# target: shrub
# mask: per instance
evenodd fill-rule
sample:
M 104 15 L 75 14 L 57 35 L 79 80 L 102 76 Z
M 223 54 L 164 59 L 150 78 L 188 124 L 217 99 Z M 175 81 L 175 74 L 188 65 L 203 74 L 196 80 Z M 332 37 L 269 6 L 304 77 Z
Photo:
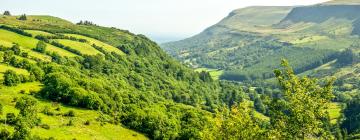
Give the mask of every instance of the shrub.
M 50 107 L 49 106 L 45 106 L 45 107 L 42 112 L 44 114 L 49 116 L 53 116 L 54 114 L 54 112 L 52 112 Z
M 16 117 L 14 113 L 7 113 L 6 116 L 6 123 L 12 125 L 14 125 L 16 122 Z
M 44 41 L 39 41 L 36 46 L 33 50 L 41 53 L 45 53 L 47 45 L 46 45 Z
M 68 123 L 65 125 L 69 126 L 73 126 L 74 124 L 73 120 L 71 118 Z
M 22 15 L 17 19 L 20 20 L 27 20 L 27 16 L 24 14 Z
M 4 74 L 4 85 L 9 86 L 15 86 L 21 82 L 21 80 L 19 76 L 17 75 L 15 71 L 11 70 L 7 70 Z
M 10 12 L 8 11 L 4 11 L 3 15 L 7 16 L 11 16 Z
M 40 127 L 48 130 L 50 129 L 50 126 L 47 124 L 43 124 L 41 125 L 40 126 Z
M 10 132 L 8 130 L 4 129 L 2 129 L 0 133 L 0 139 L 5 140 L 9 139 L 10 135 Z
M 90 120 L 88 120 L 83 124 L 86 125 L 90 125 L 91 121 L 90 123 Z
M 69 110 L 66 114 L 65 112 L 63 116 L 71 117 L 75 117 L 75 112 L 73 110 Z
M 25 90 L 21 90 L 20 92 L 21 94 L 25 94 L 27 92 Z
M 9 27 L 11 26 L 0 25 L 0 28 L 6 30 L 17 33 L 21 35 L 28 36 L 28 37 L 32 37 L 32 34 L 28 33 L 23 30 L 17 28 Z

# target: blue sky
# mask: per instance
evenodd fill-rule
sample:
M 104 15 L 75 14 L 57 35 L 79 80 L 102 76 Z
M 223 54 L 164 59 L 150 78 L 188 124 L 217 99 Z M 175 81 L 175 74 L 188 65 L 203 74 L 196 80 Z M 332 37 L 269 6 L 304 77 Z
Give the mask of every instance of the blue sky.
M 180 39 L 194 35 L 200 32 L 206 28 L 216 23 L 229 14 L 233 10 L 239 8 L 256 5 L 274 5 L 279 6 L 284 5 L 308 5 L 326 1 L 328 0 L 0 0 L 0 11 L 8 10 L 13 14 L 23 14 L 21 13 L 40 15 L 50 15 L 60 17 L 75 22 L 82 20 L 90 20 L 99 25 L 106 26 L 116 27 L 140 34 L 144 34 L 157 41 L 161 42 Z

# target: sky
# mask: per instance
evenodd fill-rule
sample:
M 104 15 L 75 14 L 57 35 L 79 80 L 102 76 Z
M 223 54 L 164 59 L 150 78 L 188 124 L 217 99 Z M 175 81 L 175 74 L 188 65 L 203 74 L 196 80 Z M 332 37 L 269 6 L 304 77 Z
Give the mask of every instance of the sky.
M 301 5 L 308 5 L 323 2 L 328 0 L 0 0 L 0 11 L 8 10 L 14 15 L 20 14 L 37 15 L 50 15 L 62 18 L 71 21 L 75 23 L 81 20 L 88 20 L 102 26 L 116 27 L 122 29 L 128 30 L 137 34 L 143 34 L 148 36 L 158 42 L 174 41 L 196 35 L 208 27 L 218 22 L 229 14 L 233 10 L 249 6 L 278 6 Z

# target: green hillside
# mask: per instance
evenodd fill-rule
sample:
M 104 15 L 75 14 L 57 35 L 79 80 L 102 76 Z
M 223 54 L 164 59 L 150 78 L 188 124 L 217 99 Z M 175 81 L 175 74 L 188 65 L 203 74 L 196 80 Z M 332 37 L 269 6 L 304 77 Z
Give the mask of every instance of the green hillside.
M 209 71 L 211 76 L 222 81 L 230 81 L 239 83 L 248 94 L 256 110 L 266 116 L 252 114 L 263 119 L 270 118 L 270 123 L 274 120 L 266 110 L 271 109 L 280 110 L 287 107 L 282 93 L 283 89 L 291 88 L 286 93 L 296 96 L 300 92 L 315 88 L 308 86 L 304 89 L 295 85 L 306 84 L 308 78 L 317 78 L 319 83 L 323 85 L 330 79 L 334 80 L 334 86 L 328 91 L 333 91 L 331 103 L 323 112 L 328 113 L 327 119 L 331 125 L 330 129 L 335 130 L 338 135 L 333 138 L 324 139 L 359 139 L 360 125 L 359 121 L 360 107 L 360 72 L 359 68 L 360 60 L 359 47 L 360 19 L 359 15 L 360 5 L 357 1 L 334 1 L 310 6 L 286 7 L 269 7 L 269 12 L 258 13 L 268 8 L 264 7 L 253 7 L 236 10 L 220 22 L 206 29 L 199 34 L 183 40 L 161 44 L 162 48 L 184 64 L 196 70 L 204 70 Z M 277 63 L 284 58 L 288 60 L 293 69 L 281 68 Z M 289 128 L 291 132 L 296 128 L 289 124 L 280 122 L 269 126 L 274 127 Z M 279 103 L 279 106 L 262 106 L 269 99 L 280 99 L 272 102 Z M 296 76 L 280 76 L 284 74 L 296 74 L 305 78 L 296 82 Z M 293 114 L 289 108 L 284 111 L 276 111 L 271 113 Z M 307 99 L 300 97 L 292 100 L 299 101 L 293 104 L 297 104 Z M 322 136 L 309 137 L 305 136 L 299 139 L 317 139 Z M 280 84 L 285 79 L 293 82 Z M 302 122 L 300 128 L 305 127 L 305 122 Z M 312 95 L 313 90 L 305 94 Z M 307 104 L 316 104 L 316 102 L 308 102 Z M 294 115 L 299 116 L 307 111 Z M 279 131 L 279 135 L 287 135 Z M 295 118 L 294 122 L 302 121 Z M 227 125 L 232 126 L 232 122 Z M 278 71 L 273 69 L 282 69 Z
M 309 21 L 305 22 L 299 17 L 289 17 L 288 13 L 295 13 L 292 7 L 252 7 L 235 11 L 218 24 L 191 38 L 178 42 L 166 44 L 164 48 L 186 65 L 180 63 L 166 53 L 154 42 L 143 35 L 111 27 L 103 27 L 88 21 L 81 21 L 76 24 L 56 17 L 46 16 L 13 16 L 7 11 L 0 18 L 0 139 L 28 140 L 79 139 L 131 139 L 178 140 L 297 139 L 329 139 L 356 138 L 360 129 L 360 124 L 354 123 L 359 117 L 360 96 L 357 94 L 359 85 L 358 80 L 359 47 L 352 26 L 357 24 L 346 18 L 330 18 L 318 23 Z M 335 80 L 326 76 L 333 76 L 340 79 Z M 193 70 L 185 65 L 198 69 Z M 296 22 L 292 18 L 300 18 Z
M 99 26 L 92 24 L 75 24 L 59 18 L 48 16 L 26 16 L 27 20 L 20 20 L 18 16 L 5 16 L 0 16 L 0 83 L 0 111 L 2 115 L 0 119 L 1 131 L 1 138 L 26 139 L 205 139 L 209 136 L 203 134 L 209 131 L 215 134 L 215 116 L 216 112 L 225 110 L 245 100 L 251 100 L 247 94 L 235 83 L 225 83 L 214 81 L 209 73 L 202 71 L 196 72 L 184 66 L 169 56 L 154 42 L 142 35 L 136 35 L 124 30 Z M 251 112 L 255 112 L 260 116 L 265 116 L 251 108 Z
M 356 13 L 360 11 L 360 5 L 337 4 L 337 5 L 321 5 L 293 7 L 253 7 L 245 8 L 233 11 L 230 15 L 217 24 L 210 27 L 199 34 L 187 39 L 179 41 L 167 43 L 161 45 L 168 53 L 180 60 L 185 64 L 194 68 L 203 68 L 218 69 L 225 72 L 218 78 L 225 80 L 232 80 L 245 82 L 255 80 L 273 78 L 272 69 L 278 68 L 277 62 L 284 57 L 289 60 L 294 68 L 296 73 L 302 73 L 320 66 L 326 63 L 337 59 L 337 54 L 345 49 L 359 44 L 358 33 L 359 17 Z
M 80 140 L 97 139 L 111 139 L 115 138 L 124 139 L 148 139 L 143 135 L 118 125 L 111 124 L 107 124 L 103 125 L 99 122 L 95 120 L 102 115 L 98 113 L 99 112 L 84 109 L 71 107 L 52 102 L 42 100 L 38 100 L 38 110 L 40 111 L 38 114 L 41 119 L 41 125 L 34 127 L 31 131 L 33 135 L 37 135 L 43 138 L 47 138 L 51 137 L 59 139 L 71 139 L 75 138 Z M 39 91 L 43 85 L 38 82 L 30 82 L 11 87 L 7 87 L 1 86 L 0 89 L 1 94 L 0 99 L 1 103 L 3 106 L 2 114 L 1 118 L 6 118 L 6 114 L 11 113 L 19 114 L 16 108 L 15 110 L 15 105 L 14 100 L 23 96 L 31 96 L 30 93 Z M 67 117 L 62 115 L 71 110 L 76 112 L 75 117 Z M 65 125 L 72 119 L 74 125 L 70 126 Z M 52 113 L 55 113 L 52 115 L 48 115 L 42 111 L 47 110 Z M 83 124 L 87 121 L 90 121 L 90 125 Z M 7 126 L 1 123 L 2 128 Z M 5 67 L 0 66 L 1 70 Z M 12 130 L 9 128 L 10 132 Z M 44 127 L 48 126 L 49 128 Z
M 225 26 L 229 28 L 245 31 L 249 31 L 264 27 L 269 26 L 276 24 L 280 21 L 290 12 L 293 7 L 289 7 L 267 6 L 255 6 L 253 7 L 249 7 L 235 10 L 230 13 L 227 17 L 222 20 L 217 24 L 215 25 L 221 25 Z

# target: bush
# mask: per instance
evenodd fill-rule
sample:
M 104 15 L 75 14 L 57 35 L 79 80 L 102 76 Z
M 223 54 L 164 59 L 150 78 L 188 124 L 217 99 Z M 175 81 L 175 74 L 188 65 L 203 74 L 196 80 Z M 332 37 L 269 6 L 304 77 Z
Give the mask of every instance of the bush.
M 27 16 L 24 14 L 22 15 L 17 19 L 20 20 L 27 20 Z
M 47 45 L 46 45 L 44 41 L 39 41 L 36 46 L 33 50 L 41 53 L 45 53 Z
M 2 140 L 6 140 L 10 138 L 10 132 L 8 130 L 4 129 L 2 129 L 0 133 L 0 139 Z
M 10 12 L 8 11 L 6 11 L 2 14 L 6 16 L 11 16 Z
M 69 126 L 73 126 L 74 124 L 73 120 L 71 118 L 68 123 L 65 125 Z
M 86 125 L 90 125 L 90 120 L 88 120 L 83 124 Z
M 0 25 L 0 28 L 6 30 L 17 33 L 21 35 L 28 36 L 28 37 L 32 37 L 32 34 L 28 33 L 23 30 L 17 28 L 9 27 L 11 26 Z
M 40 127 L 48 130 L 50 129 L 50 126 L 47 124 L 43 124 L 41 125 L 40 126 Z
M 16 117 L 14 113 L 7 113 L 6 116 L 6 123 L 10 125 L 14 125 L 15 124 L 17 120 L 16 121 Z
M 49 106 L 45 106 L 45 107 L 42 112 L 44 114 L 50 116 L 54 116 L 55 115 L 54 112 L 52 112 L 50 107 Z
M 15 71 L 11 70 L 7 70 L 4 74 L 4 85 L 9 86 L 15 86 L 20 83 L 21 83 L 21 79 L 20 78 L 16 73 Z
M 27 92 L 24 90 L 20 90 L 21 95 L 22 94 L 25 94 Z
M 75 117 L 75 112 L 73 110 L 69 110 L 66 114 L 65 112 L 63 116 L 71 117 Z

